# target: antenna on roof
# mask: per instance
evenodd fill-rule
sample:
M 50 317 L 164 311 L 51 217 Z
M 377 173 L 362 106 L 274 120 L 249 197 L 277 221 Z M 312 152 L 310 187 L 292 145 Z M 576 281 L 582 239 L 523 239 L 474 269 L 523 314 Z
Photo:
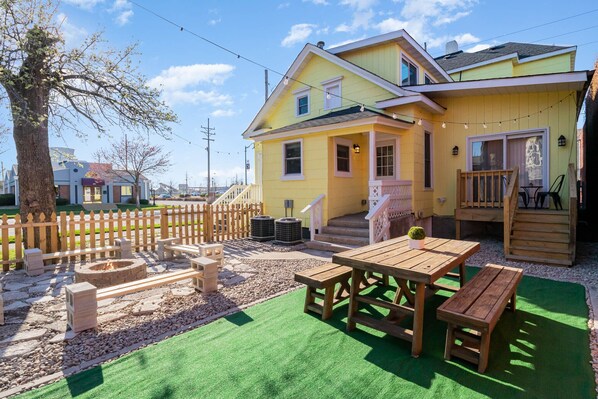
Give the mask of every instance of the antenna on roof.
M 325 45 L 325 42 L 323 41 L 318 41 L 317 43 L 317 47 L 321 49 L 323 49 Z
M 445 48 L 445 54 L 450 54 L 454 53 L 458 51 L 458 44 L 456 40 L 452 40 L 452 41 L 447 42 Z

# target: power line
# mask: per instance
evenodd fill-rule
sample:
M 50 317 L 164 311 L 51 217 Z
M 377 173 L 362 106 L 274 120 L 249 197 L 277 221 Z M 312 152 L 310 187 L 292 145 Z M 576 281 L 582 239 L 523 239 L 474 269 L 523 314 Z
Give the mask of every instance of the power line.
M 207 127 L 201 126 L 202 133 L 206 136 L 201 140 L 207 140 L 207 146 L 206 148 L 207 152 L 207 201 L 210 201 L 210 187 L 211 183 L 210 170 L 210 142 L 215 141 L 210 137 L 216 134 L 212 132 L 216 129 L 210 126 L 210 121 L 208 117 L 207 123 Z

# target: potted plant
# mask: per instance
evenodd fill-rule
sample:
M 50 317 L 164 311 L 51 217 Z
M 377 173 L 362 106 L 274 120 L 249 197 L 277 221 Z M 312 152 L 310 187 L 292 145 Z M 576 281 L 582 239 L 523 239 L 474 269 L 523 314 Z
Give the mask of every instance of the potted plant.
M 409 241 L 409 248 L 414 249 L 424 249 L 424 244 L 426 235 L 425 231 L 422 227 L 414 226 L 409 229 L 408 233 Z

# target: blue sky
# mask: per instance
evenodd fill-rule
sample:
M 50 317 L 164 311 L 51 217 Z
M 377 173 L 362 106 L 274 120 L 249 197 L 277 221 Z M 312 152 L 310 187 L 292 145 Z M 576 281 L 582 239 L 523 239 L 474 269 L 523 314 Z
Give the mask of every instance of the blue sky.
M 150 176 L 153 181 L 183 183 L 187 172 L 190 185 L 206 184 L 207 154 L 200 126 L 206 126 L 208 117 L 216 133 L 212 148 L 212 175 L 220 186 L 244 175 L 244 147 L 250 143 L 243 140 L 241 134 L 249 124 L 264 102 L 264 70 L 200 39 L 197 35 L 270 68 L 270 90 L 274 89 L 281 77 L 274 72 L 284 73 L 306 42 L 324 41 L 328 47 L 404 28 L 434 56 L 443 55 L 446 41 L 456 39 L 461 49 L 469 51 L 508 41 L 563 45 L 578 45 L 576 70 L 592 69 L 598 53 L 598 3 L 590 0 L 551 1 L 429 0 L 387 0 L 210 1 L 148 1 L 138 0 L 139 4 L 158 14 L 161 18 L 126 0 L 62 0 L 59 16 L 67 44 L 76 45 L 85 35 L 101 30 L 112 47 L 121 48 L 132 42 L 139 42 L 139 68 L 152 85 L 164 88 L 163 97 L 179 117 L 180 123 L 173 126 L 174 135 L 170 141 L 154 135 L 150 139 L 172 152 L 173 166 L 169 172 L 159 176 Z M 51 136 L 50 145 L 74 147 L 79 159 L 90 160 L 95 149 L 108 144 L 91 130 L 87 138 L 78 138 L 65 131 L 62 137 Z M 0 155 L 5 167 L 15 163 L 14 145 L 10 136 L 3 146 L 6 151 Z M 114 130 L 110 133 L 115 139 L 125 132 Z M 253 155 L 250 149 L 247 154 L 253 168 Z M 185 28 L 183 32 L 165 19 Z M 250 170 L 249 181 L 254 178 Z

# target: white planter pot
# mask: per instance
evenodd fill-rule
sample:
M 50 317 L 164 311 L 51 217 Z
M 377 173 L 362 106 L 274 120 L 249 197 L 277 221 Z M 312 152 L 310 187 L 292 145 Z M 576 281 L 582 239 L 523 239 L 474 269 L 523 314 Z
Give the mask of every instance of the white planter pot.
M 424 247 L 425 239 L 419 240 L 414 240 L 410 238 L 409 239 L 409 248 L 414 249 L 424 249 Z

